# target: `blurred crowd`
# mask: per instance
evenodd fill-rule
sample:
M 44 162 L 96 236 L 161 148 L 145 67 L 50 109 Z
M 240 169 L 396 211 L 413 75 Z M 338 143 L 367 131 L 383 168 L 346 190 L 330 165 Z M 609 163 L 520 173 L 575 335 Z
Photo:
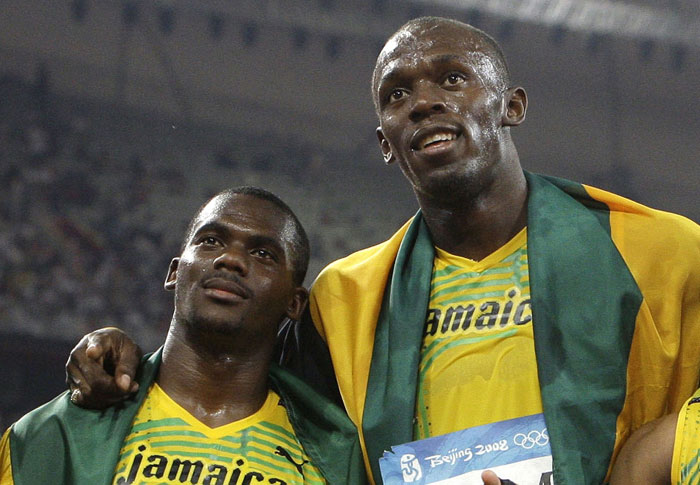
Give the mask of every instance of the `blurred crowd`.
M 160 344 L 168 327 L 173 298 L 161 288 L 169 261 L 177 253 L 187 219 L 206 198 L 229 185 L 260 185 L 281 195 L 299 214 L 309 233 L 313 255 L 310 277 L 331 260 L 379 240 L 396 227 L 395 217 L 367 216 L 352 206 L 352 194 L 322 182 L 324 161 L 333 155 L 312 148 L 295 146 L 287 140 L 256 139 L 250 134 L 226 134 L 199 127 L 183 127 L 142 114 L 124 113 L 113 107 L 62 98 L 51 93 L 47 75 L 39 75 L 32 85 L 10 77 L 0 78 L 0 182 L 4 193 L 0 200 L 0 319 L 2 331 L 73 341 L 92 329 L 114 324 L 124 328 L 148 349 Z

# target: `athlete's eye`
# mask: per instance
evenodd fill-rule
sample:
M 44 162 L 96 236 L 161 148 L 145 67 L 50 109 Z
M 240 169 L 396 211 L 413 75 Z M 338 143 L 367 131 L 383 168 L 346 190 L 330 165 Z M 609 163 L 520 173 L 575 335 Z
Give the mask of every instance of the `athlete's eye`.
M 466 82 L 466 78 L 463 74 L 459 73 L 449 73 L 443 82 L 443 86 L 456 86 L 462 84 Z
M 201 236 L 196 242 L 197 245 L 211 246 L 215 246 L 220 244 L 220 242 L 216 237 L 210 236 Z
M 388 98 L 389 103 L 391 103 L 397 101 L 401 99 L 407 94 L 405 90 L 403 89 L 398 88 L 392 90 L 389 95 Z
M 251 254 L 260 258 L 268 260 L 272 260 L 276 261 L 276 256 L 273 252 L 263 248 L 257 248 L 253 250 L 252 249 Z

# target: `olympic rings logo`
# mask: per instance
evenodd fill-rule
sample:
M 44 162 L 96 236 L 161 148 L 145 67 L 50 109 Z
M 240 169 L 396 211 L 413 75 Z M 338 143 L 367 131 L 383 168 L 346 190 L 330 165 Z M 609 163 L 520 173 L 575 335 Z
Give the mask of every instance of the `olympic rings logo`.
M 530 449 L 537 445 L 538 446 L 544 446 L 549 443 L 549 439 L 548 434 L 546 428 L 540 431 L 536 430 L 532 430 L 526 435 L 523 433 L 518 433 L 514 435 L 513 440 L 514 444 L 521 447 L 525 449 Z

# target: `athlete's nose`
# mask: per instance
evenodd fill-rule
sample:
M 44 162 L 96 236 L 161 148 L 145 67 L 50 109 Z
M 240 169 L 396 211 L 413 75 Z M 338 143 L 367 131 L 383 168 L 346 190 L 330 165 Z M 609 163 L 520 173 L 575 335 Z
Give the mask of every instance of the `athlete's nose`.
M 214 261 L 214 269 L 227 269 L 238 273 L 244 276 L 248 273 L 248 254 L 246 248 L 245 248 L 232 245 L 225 248 L 219 256 Z
M 440 113 L 444 113 L 446 109 L 446 104 L 438 86 L 432 84 L 427 82 L 425 83 L 418 83 L 414 89 L 413 96 L 413 104 L 409 116 L 410 120 L 416 122 L 434 114 Z

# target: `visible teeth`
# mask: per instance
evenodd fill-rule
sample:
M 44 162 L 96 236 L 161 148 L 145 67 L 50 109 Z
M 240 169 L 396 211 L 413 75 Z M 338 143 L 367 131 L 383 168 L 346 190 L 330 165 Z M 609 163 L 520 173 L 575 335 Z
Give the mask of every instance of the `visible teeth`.
M 450 133 L 444 132 L 446 133 L 437 133 L 429 136 L 421 141 L 420 148 L 422 149 L 429 145 L 433 143 L 445 141 L 451 141 L 457 138 L 454 133 Z

